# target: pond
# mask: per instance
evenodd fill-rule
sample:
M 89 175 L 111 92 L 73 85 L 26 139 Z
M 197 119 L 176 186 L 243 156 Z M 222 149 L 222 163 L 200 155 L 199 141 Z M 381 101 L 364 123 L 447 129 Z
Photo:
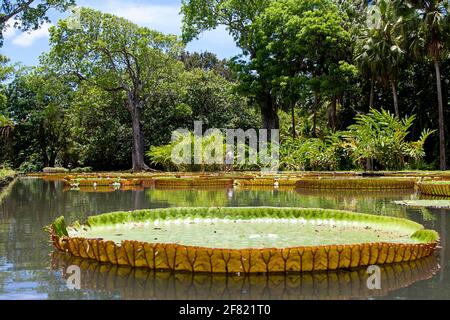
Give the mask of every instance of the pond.
M 419 197 L 412 192 L 398 191 L 378 192 L 374 191 L 298 190 L 248 190 L 230 189 L 166 190 L 147 189 L 109 192 L 83 192 L 64 189 L 61 182 L 30 178 L 20 178 L 0 195 L 0 299 L 330 299 L 450 299 L 450 273 L 447 229 L 450 221 L 446 216 L 450 210 L 408 208 L 392 203 L 399 200 L 415 200 Z M 54 251 L 43 228 L 59 216 L 64 215 L 69 223 L 78 220 L 83 222 L 87 216 L 113 211 L 185 206 L 256 206 L 334 208 L 366 213 L 394 216 L 411 219 L 440 232 L 442 246 L 433 257 L 407 264 L 388 265 L 381 269 L 381 290 L 371 290 L 367 288 L 367 270 L 346 270 L 342 271 L 283 275 L 219 275 L 158 272 L 105 265 L 91 261 L 76 259 Z M 72 265 L 79 266 L 81 270 L 81 290 L 71 290 L 67 285 L 67 268 Z

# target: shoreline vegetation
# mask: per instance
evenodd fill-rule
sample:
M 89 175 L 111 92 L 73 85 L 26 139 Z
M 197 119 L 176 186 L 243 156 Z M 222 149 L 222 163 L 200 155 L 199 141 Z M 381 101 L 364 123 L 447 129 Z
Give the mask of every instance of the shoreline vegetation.
M 450 77 L 450 48 L 448 1 L 437 0 L 430 4 L 416 1 L 377 0 L 369 1 L 322 0 L 236 1 L 183 0 L 180 12 L 183 17 L 180 37 L 148 28 L 134 21 L 86 7 L 76 13 L 79 23 L 75 29 L 70 18 L 54 21 L 49 29 L 49 50 L 42 52 L 37 66 L 17 67 L 5 56 L 0 55 L 1 106 L 0 106 L 0 162 L 22 172 L 38 172 L 56 166 L 75 168 L 80 171 L 133 169 L 134 172 L 155 170 L 180 171 L 215 170 L 223 166 L 223 161 L 196 161 L 200 144 L 208 151 L 213 143 L 217 150 L 222 146 L 222 137 L 212 134 L 211 139 L 205 139 L 210 132 L 234 130 L 247 136 L 238 148 L 252 155 L 263 148 L 254 147 L 256 132 L 259 132 L 259 139 L 279 140 L 279 157 L 270 157 L 271 166 L 264 162 L 264 156 L 236 168 L 249 171 L 272 167 L 272 160 L 281 170 L 376 170 L 437 169 L 446 170 L 450 151 L 445 149 L 450 133 L 445 127 L 445 112 L 448 111 Z M 239 49 L 236 56 L 219 57 L 218 53 L 188 51 L 187 44 L 205 32 L 224 25 Z M 182 158 L 190 160 L 189 146 L 193 144 L 192 161 L 171 161 L 174 150 L 185 147 Z M 29 18 L 29 7 L 18 8 Z M 52 5 L 70 0 L 52 0 Z M 214 157 L 224 158 L 214 150 Z
M 0 169 L 0 192 L 8 185 L 17 177 L 17 172 L 13 171 L 15 170 L 5 169 Z

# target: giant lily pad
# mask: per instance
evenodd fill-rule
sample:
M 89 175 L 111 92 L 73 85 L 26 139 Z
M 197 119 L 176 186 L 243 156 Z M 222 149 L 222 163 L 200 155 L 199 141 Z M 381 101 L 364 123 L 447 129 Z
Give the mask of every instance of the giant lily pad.
M 370 189 L 376 190 L 395 189 L 414 189 L 415 183 L 415 179 L 391 178 L 337 178 L 333 179 L 329 178 L 320 179 L 302 179 L 297 181 L 296 185 L 298 188 L 313 189 Z
M 154 269 L 222 273 L 294 272 L 307 271 L 331 270 L 369 265 L 411 261 L 431 255 L 436 246 L 439 237 L 435 231 L 425 230 L 422 225 L 403 219 L 341 211 L 318 209 L 257 207 L 259 208 L 180 208 L 158 209 L 129 212 L 119 212 L 90 217 L 85 225 L 76 224 L 66 229 L 64 219 L 60 218 L 49 228 L 54 246 L 75 256 L 121 265 Z
M 450 181 L 425 181 L 417 184 L 419 191 L 423 194 L 437 196 L 444 196 L 449 197 L 450 195 Z
M 400 201 L 394 201 L 394 203 L 405 206 L 414 207 L 418 207 L 439 208 L 450 208 L 450 200 L 402 200 Z

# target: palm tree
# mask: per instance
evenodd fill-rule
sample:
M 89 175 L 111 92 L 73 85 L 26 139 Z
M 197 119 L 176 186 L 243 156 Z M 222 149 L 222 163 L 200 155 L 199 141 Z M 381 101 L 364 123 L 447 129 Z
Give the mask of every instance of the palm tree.
M 446 170 L 446 157 L 445 134 L 444 111 L 442 90 L 440 62 L 442 58 L 448 51 L 448 43 L 450 36 L 449 0 L 411 0 L 410 2 L 416 10 L 419 20 L 418 31 L 413 33 L 413 38 L 411 43 L 411 47 L 416 56 L 420 57 L 425 55 L 432 60 L 435 68 L 437 94 L 438 98 L 439 130 L 440 144 L 440 170 Z
M 403 33 L 403 20 L 402 16 L 398 15 L 395 0 L 378 0 L 375 5 L 369 6 L 368 24 L 368 28 L 358 42 L 356 59 L 361 70 L 365 73 L 370 72 L 371 76 L 371 93 L 370 106 L 373 107 L 373 88 L 376 79 L 386 86 L 390 86 L 392 90 L 395 114 L 399 119 L 400 115 L 398 100 L 397 78 L 399 69 L 404 57 L 404 50 L 402 49 L 404 40 Z

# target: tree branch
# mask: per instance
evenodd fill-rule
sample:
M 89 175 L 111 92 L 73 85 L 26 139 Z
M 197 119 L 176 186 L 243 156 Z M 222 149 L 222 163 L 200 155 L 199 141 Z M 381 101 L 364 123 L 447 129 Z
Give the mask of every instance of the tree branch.
M 4 24 L 10 19 L 21 12 L 28 8 L 34 1 L 35 0 L 28 0 L 27 2 L 23 3 L 8 14 L 1 16 L 0 17 L 0 23 L 3 24 Z

